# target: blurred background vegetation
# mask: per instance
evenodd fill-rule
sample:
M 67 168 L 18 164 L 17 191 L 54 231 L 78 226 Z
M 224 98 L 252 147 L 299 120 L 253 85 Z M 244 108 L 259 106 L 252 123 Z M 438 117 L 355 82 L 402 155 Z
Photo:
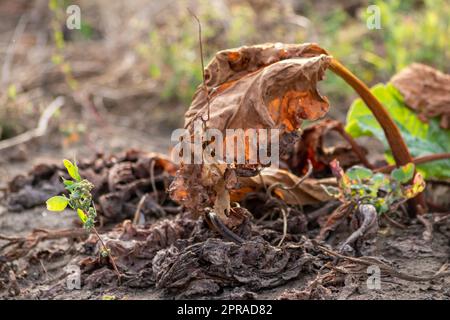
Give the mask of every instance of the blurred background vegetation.
M 62 146 L 80 141 L 79 137 L 87 132 L 94 135 L 90 140 L 96 144 L 102 133 L 95 136 L 95 128 L 107 126 L 137 131 L 136 136 L 156 138 L 157 134 L 182 125 L 184 113 L 196 88 L 201 82 L 201 69 L 197 25 L 188 8 L 202 21 L 205 63 L 220 49 L 267 42 L 282 42 L 291 43 L 316 42 L 326 49 L 369 85 L 388 81 L 391 76 L 412 62 L 422 62 L 448 73 L 450 69 L 449 37 L 450 33 L 450 2 L 445 0 L 414 0 L 368 1 L 362 0 L 330 1 L 206 0 L 151 1 L 147 0 L 74 0 L 0 1 L 0 32 L 2 75 L 0 105 L 0 139 L 5 139 L 34 126 L 39 115 L 47 104 L 58 95 L 65 95 L 68 106 L 61 110 L 55 131 L 63 137 Z M 355 95 L 342 80 L 328 72 L 327 79 L 321 84 L 323 93 L 329 97 L 332 105 L 332 116 L 342 120 Z M 72 3 L 81 7 L 81 30 L 69 30 L 65 27 L 66 9 Z M 367 8 L 371 3 L 379 6 L 381 14 L 381 29 L 369 30 L 366 25 L 368 15 Z M 124 139 L 119 132 L 113 131 L 113 135 Z M 137 137 L 127 137 L 135 142 Z
M 381 29 L 369 30 L 366 25 L 368 1 L 281 1 L 249 1 L 199 1 L 196 12 L 202 22 L 204 32 L 205 54 L 207 62 L 220 49 L 267 42 L 283 42 L 290 43 L 317 42 L 345 64 L 364 81 L 371 85 L 381 81 L 386 81 L 394 74 L 412 62 L 422 62 L 433 66 L 438 69 L 448 72 L 450 67 L 449 39 L 450 35 L 450 2 L 442 0 L 413 1 L 377 1 L 369 3 L 379 6 L 381 14 Z M 189 1 L 177 3 L 178 8 L 169 15 L 161 15 L 155 23 L 155 28 L 149 31 L 148 41 L 137 44 L 137 51 L 149 60 L 149 77 L 165 80 L 162 94 L 163 99 L 178 99 L 188 104 L 196 87 L 201 80 L 201 73 L 199 69 L 198 46 L 196 26 L 191 16 L 183 7 L 189 7 Z M 332 96 L 331 100 L 346 101 L 353 96 L 347 85 L 331 75 L 328 81 L 327 94 Z

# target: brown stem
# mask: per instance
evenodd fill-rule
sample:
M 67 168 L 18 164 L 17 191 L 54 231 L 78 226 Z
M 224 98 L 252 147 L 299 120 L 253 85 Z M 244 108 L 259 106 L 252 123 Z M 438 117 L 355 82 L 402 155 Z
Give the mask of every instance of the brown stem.
M 363 165 L 370 169 L 373 169 L 374 167 L 367 159 L 363 150 L 351 135 L 348 134 L 341 123 L 339 123 L 335 128 L 336 131 L 351 145 L 352 149 L 355 153 Z
M 413 159 L 412 162 L 417 165 L 439 160 L 448 159 L 450 159 L 450 153 L 444 153 L 440 154 L 435 154 L 418 157 Z M 382 167 L 373 170 L 377 172 L 388 173 L 392 171 L 392 170 L 396 168 L 396 165 L 390 165 Z
M 188 8 L 189 13 L 193 16 L 196 21 L 198 25 L 198 31 L 199 47 L 201 63 L 202 73 L 202 85 L 206 95 L 207 105 L 207 119 L 205 119 L 201 118 L 205 121 L 209 121 L 210 119 L 210 99 L 208 89 L 206 85 L 206 80 L 204 62 L 203 53 L 202 32 L 202 26 L 200 21 L 198 17 L 189 9 Z
M 119 284 L 122 276 L 122 275 L 118 269 L 114 260 L 111 254 L 106 245 L 100 236 L 95 227 L 91 228 L 99 240 L 101 244 L 102 248 L 107 254 L 110 261 L 113 267 L 115 272 L 118 277 L 119 282 Z
M 360 96 L 372 113 L 382 128 L 391 150 L 397 166 L 404 165 L 413 161 L 406 144 L 401 134 L 399 129 L 384 106 L 380 102 L 370 91 L 368 87 L 350 71 L 338 61 L 334 58 L 331 58 L 330 69 L 348 83 Z M 421 205 L 424 209 L 426 206 L 423 194 L 419 194 L 416 198 L 409 200 L 410 208 L 412 216 L 415 216 L 417 211 L 417 205 Z
M 407 146 L 397 126 L 383 105 L 379 101 L 370 91 L 368 87 L 359 79 L 338 61 L 332 57 L 330 68 L 333 72 L 342 78 L 357 92 L 376 118 L 383 130 L 385 134 L 397 165 L 404 165 L 412 161 L 412 159 Z
M 134 215 L 133 223 L 134 225 L 138 225 L 140 220 L 141 215 L 141 211 L 144 203 L 147 197 L 147 194 L 143 195 L 145 196 L 142 196 L 139 202 L 135 212 Z M 154 190 L 156 190 L 155 188 Z
M 228 228 L 213 211 L 208 211 L 205 217 L 208 224 L 214 229 L 221 234 L 224 238 L 233 242 L 237 244 L 241 244 L 245 241 L 243 239 Z

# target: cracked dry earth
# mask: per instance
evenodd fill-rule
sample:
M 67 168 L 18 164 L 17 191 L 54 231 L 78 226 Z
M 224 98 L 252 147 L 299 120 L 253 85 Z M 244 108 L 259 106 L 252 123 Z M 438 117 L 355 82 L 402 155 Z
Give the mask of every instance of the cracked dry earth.
M 288 235 L 282 247 L 276 246 L 282 234 L 281 219 L 259 222 L 260 212 L 253 213 L 254 218 L 246 220 L 235 232 L 246 241 L 240 245 L 223 240 L 221 236 L 210 230 L 203 220 L 194 219 L 189 212 L 168 211 L 163 216 L 150 204 L 146 213 L 145 222 L 135 225 L 129 220 L 136 204 L 132 194 L 128 200 L 132 206 L 125 210 L 125 216 L 105 215 L 105 225 L 100 228 L 102 236 L 115 257 L 118 267 L 125 274 L 119 286 L 116 277 L 106 261 L 98 258 L 98 246 L 94 237 L 79 235 L 67 238 L 44 240 L 26 252 L 10 251 L 14 246 L 0 249 L 0 298 L 5 299 L 101 299 L 106 296 L 113 296 L 117 299 L 162 299 L 185 298 L 214 299 L 450 299 L 450 278 L 440 278 L 430 281 L 407 281 L 382 273 L 380 289 L 369 289 L 367 285 L 368 274 L 366 266 L 356 266 L 342 261 L 338 261 L 319 250 L 311 240 L 317 233 L 317 227 L 307 225 L 307 220 L 302 213 L 292 211 L 288 219 L 289 226 Z M 419 276 L 431 276 L 450 258 L 450 226 L 448 222 L 435 229 L 433 241 L 429 243 L 423 240 L 423 225 L 414 222 L 404 230 L 385 226 L 381 226 L 376 242 L 370 246 L 370 254 L 379 257 L 405 274 Z M 0 234 L 15 237 L 28 235 L 34 229 L 56 230 L 76 228 L 74 213 L 67 211 L 61 214 L 48 213 L 43 206 L 23 209 L 17 212 L 8 209 L 4 200 L 0 212 Z M 81 269 L 81 290 L 71 290 L 67 288 L 67 266 L 78 265 Z M 337 238 L 346 236 L 346 230 L 340 230 Z M 149 186 L 144 183 L 140 185 L 145 192 Z M 11 173 L 19 172 L 12 164 Z M 165 209 L 174 204 L 167 202 Z M 352 271 L 347 274 L 336 270 Z M 5 241 L 0 240 L 0 246 L 4 245 Z

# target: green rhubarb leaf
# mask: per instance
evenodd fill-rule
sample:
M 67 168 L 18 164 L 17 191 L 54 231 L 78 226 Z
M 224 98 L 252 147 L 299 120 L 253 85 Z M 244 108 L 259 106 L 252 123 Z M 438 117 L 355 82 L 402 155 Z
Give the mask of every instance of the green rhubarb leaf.
M 421 121 L 418 117 L 416 113 L 407 107 L 401 94 L 391 83 L 385 85 L 379 84 L 373 87 L 371 91 L 381 102 L 385 106 L 399 128 L 404 139 L 411 153 L 414 158 L 432 154 L 445 153 L 450 153 L 450 130 L 440 129 L 438 119 L 432 119 L 427 123 Z M 361 99 L 357 99 L 352 104 L 347 115 L 346 131 L 354 137 L 367 136 L 373 136 L 382 142 L 385 148 L 385 155 L 388 162 L 393 164 L 393 158 L 388 144 L 382 129 L 370 111 Z M 434 161 L 429 163 L 417 165 L 418 171 L 422 173 L 425 178 L 436 178 L 441 179 L 450 178 L 450 159 Z

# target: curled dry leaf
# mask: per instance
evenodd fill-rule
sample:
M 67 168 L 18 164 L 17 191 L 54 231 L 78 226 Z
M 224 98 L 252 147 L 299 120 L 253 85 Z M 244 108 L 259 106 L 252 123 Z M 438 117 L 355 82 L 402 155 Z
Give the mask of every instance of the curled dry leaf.
M 298 204 L 309 205 L 332 200 L 333 198 L 326 193 L 320 185 L 336 186 L 336 178 L 315 179 L 309 178 L 291 190 L 285 190 L 280 187 L 275 187 L 273 193 L 287 203 L 294 205 Z M 264 186 L 268 187 L 274 184 L 280 184 L 284 186 L 289 187 L 296 185 L 301 178 L 285 170 L 272 168 L 270 167 L 262 170 L 260 176 L 250 177 L 240 177 L 239 182 L 240 188 L 235 190 L 231 191 L 231 197 L 232 201 L 238 201 L 242 199 L 246 193 L 260 190 L 264 188 Z
M 323 77 L 330 60 L 325 50 L 314 44 L 291 45 L 283 44 L 267 44 L 220 51 L 205 69 L 207 95 L 206 91 L 201 85 L 197 90 L 190 107 L 185 116 L 185 127 L 190 128 L 195 120 L 202 116 L 207 116 L 209 95 L 210 117 L 208 127 L 218 129 L 222 131 L 226 129 L 238 129 L 279 128 L 284 125 L 287 131 L 292 131 L 298 128 L 301 123 L 302 119 L 315 120 L 325 115 L 329 108 L 328 100 L 319 94 L 316 85 Z
M 156 287 L 169 289 L 175 292 L 182 292 L 184 297 L 202 294 L 215 295 L 223 287 L 245 286 L 246 289 L 259 290 L 278 286 L 307 273 L 315 257 L 303 249 L 295 248 L 287 248 L 279 249 L 270 245 L 261 239 L 256 238 L 239 245 L 229 242 L 224 242 L 219 239 L 210 239 L 187 246 L 174 245 L 164 250 L 160 250 L 153 260 L 152 271 L 155 277 Z
M 440 126 L 445 129 L 450 129 L 450 75 L 442 72 L 426 65 L 414 63 L 393 77 L 391 81 L 396 88 L 401 92 L 407 105 L 418 112 L 421 119 L 425 121 L 436 116 L 440 117 Z
M 195 128 L 194 121 L 208 118 L 207 127 L 225 133 L 225 129 L 280 129 L 281 140 L 280 149 L 284 148 L 283 136 L 293 137 L 304 119 L 315 120 L 325 115 L 329 107 L 328 100 L 319 94 L 316 85 L 322 79 L 331 59 L 325 50 L 314 44 L 266 44 L 220 51 L 205 69 L 205 83 L 197 89 L 190 107 L 185 116 L 185 127 L 193 135 Z M 182 165 L 170 189 L 172 198 L 197 213 L 202 213 L 206 207 L 214 207 L 217 214 L 224 219 L 229 209 L 229 190 L 234 188 L 232 181 L 233 176 L 252 176 L 257 175 L 261 160 L 258 164 L 219 165 L 215 164 Z M 245 140 L 246 161 L 248 159 L 249 141 Z M 234 170 L 235 174 L 224 175 L 226 170 Z M 224 148 L 229 141 L 225 137 Z M 258 143 L 262 142 L 260 136 Z

